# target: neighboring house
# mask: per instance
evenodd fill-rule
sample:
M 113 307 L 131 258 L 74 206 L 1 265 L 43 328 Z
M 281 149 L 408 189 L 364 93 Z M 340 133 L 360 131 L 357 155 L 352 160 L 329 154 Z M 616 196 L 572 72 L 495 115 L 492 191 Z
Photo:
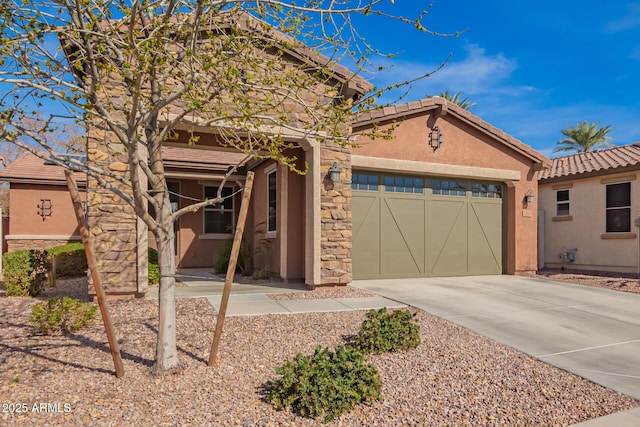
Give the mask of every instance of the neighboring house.
M 539 181 L 540 195 L 540 265 L 556 268 L 565 266 L 570 268 L 635 273 L 640 273 L 638 261 L 640 255 L 638 235 L 640 218 L 640 143 L 608 149 L 581 153 L 554 159 L 551 168 L 541 173 Z
M 60 244 L 81 240 L 73 207 L 67 187 L 64 170 L 58 166 L 45 161 L 30 153 L 24 153 L 0 172 L 0 181 L 9 182 L 9 233 L 6 237 L 8 251 L 24 249 L 47 249 Z M 86 200 L 86 176 L 79 174 L 74 174 L 80 190 L 82 199 Z

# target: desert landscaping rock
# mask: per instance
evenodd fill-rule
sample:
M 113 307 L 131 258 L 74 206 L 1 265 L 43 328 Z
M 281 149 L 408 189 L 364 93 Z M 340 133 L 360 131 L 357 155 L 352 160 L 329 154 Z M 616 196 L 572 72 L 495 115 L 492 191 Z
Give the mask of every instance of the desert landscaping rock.
M 303 418 L 289 410 L 276 411 L 264 398 L 269 381 L 278 379 L 274 369 L 301 352 L 309 355 L 317 345 L 331 347 L 340 344 L 356 333 L 364 317 L 365 311 L 236 317 L 227 318 L 218 363 L 210 369 L 207 363 L 215 322 L 215 312 L 205 299 L 177 300 L 178 342 L 181 360 L 189 367 L 179 374 L 163 378 L 151 377 L 157 322 L 157 302 L 144 299 L 109 303 L 124 360 L 125 377 L 115 379 L 113 364 L 101 322 L 73 335 L 52 337 L 30 336 L 28 318 L 35 299 L 2 297 L 0 303 L 0 404 L 25 403 L 29 409 L 26 413 L 0 412 L 0 425 L 19 426 L 121 425 L 196 426 L 318 426 L 321 421 Z M 383 378 L 383 400 L 371 406 L 359 406 L 328 425 L 340 426 L 438 425 L 446 426 L 564 426 L 638 406 L 640 402 L 553 367 L 475 333 L 424 312 L 418 312 L 422 342 L 416 350 L 369 357 Z M 32 412 L 33 404 L 60 403 L 61 412 Z M 65 283 L 67 293 L 74 287 Z

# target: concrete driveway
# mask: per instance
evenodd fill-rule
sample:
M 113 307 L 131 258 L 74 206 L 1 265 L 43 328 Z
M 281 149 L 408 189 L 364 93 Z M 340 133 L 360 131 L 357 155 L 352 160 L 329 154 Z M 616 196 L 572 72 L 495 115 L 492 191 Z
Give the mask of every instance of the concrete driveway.
M 640 295 L 631 294 L 531 278 L 505 275 L 499 276 L 454 277 L 444 278 L 375 280 L 353 281 L 352 286 L 366 289 L 446 319 L 517 349 L 550 364 L 574 373 L 609 388 L 640 399 Z

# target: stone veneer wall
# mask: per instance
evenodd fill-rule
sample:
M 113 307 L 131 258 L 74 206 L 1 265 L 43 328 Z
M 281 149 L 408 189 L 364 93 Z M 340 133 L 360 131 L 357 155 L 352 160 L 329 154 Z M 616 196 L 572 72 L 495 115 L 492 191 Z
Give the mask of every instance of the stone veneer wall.
M 106 293 L 112 297 L 117 296 L 130 297 L 139 295 L 137 275 L 137 223 L 137 218 L 132 207 L 125 203 L 114 193 L 99 186 L 96 180 L 89 176 L 87 196 L 88 221 L 90 236 L 94 249 L 98 267 Z M 116 173 L 125 174 L 128 170 L 128 165 L 107 154 L 106 146 L 109 142 L 108 135 L 93 128 L 89 128 L 87 162 Z M 110 143 L 108 151 L 113 153 L 124 152 L 122 148 Z M 90 277 L 89 294 L 95 294 Z
M 351 182 L 351 159 L 350 148 L 332 147 L 326 146 L 321 149 L 321 168 L 324 178 L 321 189 L 321 285 L 346 285 L 352 281 L 352 222 L 351 201 L 352 197 Z M 327 178 L 328 170 L 335 162 L 341 170 L 341 182 L 333 183 Z

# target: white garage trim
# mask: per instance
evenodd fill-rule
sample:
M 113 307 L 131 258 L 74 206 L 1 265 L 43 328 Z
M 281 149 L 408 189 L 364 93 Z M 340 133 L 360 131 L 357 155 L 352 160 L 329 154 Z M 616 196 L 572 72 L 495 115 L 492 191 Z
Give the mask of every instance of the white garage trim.
M 510 186 L 510 181 L 517 181 L 521 180 L 521 175 L 520 171 L 454 165 L 404 160 L 373 157 L 368 156 L 352 155 L 351 159 L 352 169 L 360 169 L 382 171 L 393 171 L 405 173 L 414 173 L 436 175 L 446 177 L 456 177 L 470 179 L 482 179 L 505 182 Z

